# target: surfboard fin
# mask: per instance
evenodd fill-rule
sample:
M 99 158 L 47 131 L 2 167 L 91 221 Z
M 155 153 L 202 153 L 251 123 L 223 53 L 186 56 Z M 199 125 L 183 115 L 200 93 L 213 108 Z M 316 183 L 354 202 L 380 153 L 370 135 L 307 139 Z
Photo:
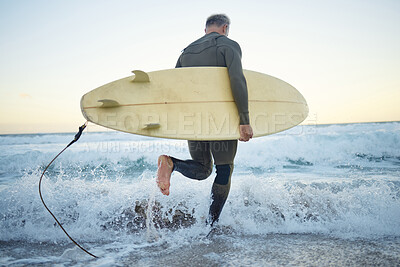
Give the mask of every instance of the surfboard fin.
M 146 72 L 139 70 L 135 70 L 131 72 L 135 74 L 135 76 L 132 82 L 150 82 L 150 80 L 148 74 Z
M 158 123 L 148 123 L 150 124 L 145 124 L 145 127 L 143 127 L 143 130 L 152 129 L 156 129 L 160 127 L 161 125 Z
M 109 99 L 102 99 L 97 101 L 102 103 L 103 104 L 99 107 L 102 108 L 111 108 L 120 106 L 120 105 L 117 101 Z

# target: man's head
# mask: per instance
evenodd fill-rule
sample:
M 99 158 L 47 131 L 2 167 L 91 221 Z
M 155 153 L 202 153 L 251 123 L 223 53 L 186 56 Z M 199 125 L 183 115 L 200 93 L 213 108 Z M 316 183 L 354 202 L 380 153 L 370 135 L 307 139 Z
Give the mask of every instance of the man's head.
M 228 36 L 230 23 L 230 19 L 224 14 L 216 14 L 207 18 L 205 32 L 207 34 L 212 32 L 216 32 L 223 35 Z

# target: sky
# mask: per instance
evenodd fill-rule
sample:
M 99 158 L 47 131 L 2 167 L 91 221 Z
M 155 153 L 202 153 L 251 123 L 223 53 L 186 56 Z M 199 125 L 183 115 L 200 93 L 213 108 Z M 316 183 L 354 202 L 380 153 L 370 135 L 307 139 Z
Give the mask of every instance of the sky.
M 400 121 L 400 0 L 286 0 L 240 1 L 232 0 L 204 1 L 68 0 L 0 0 L 0 134 L 58 132 L 75 132 L 78 126 L 85 122 L 79 106 L 81 96 L 91 90 L 109 82 L 131 75 L 132 70 L 139 69 L 147 72 L 173 68 L 182 50 L 190 43 L 204 34 L 205 19 L 212 14 L 225 12 L 231 19 L 229 37 L 241 45 L 243 68 L 268 74 L 288 82 L 300 91 L 308 102 L 310 113 L 304 124 L 315 124 L 390 121 Z

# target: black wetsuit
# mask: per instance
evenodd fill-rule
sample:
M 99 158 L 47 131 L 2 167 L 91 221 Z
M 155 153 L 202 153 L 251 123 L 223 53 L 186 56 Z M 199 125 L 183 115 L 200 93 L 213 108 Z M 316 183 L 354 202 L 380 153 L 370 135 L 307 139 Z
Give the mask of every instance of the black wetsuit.
M 187 177 L 198 180 L 203 180 L 210 176 L 213 166 L 213 157 L 216 167 L 217 174 L 212 187 L 212 202 L 210 207 L 208 223 L 212 224 L 217 221 L 228 196 L 237 148 L 238 140 L 228 140 L 226 141 L 188 141 L 189 149 L 192 159 L 184 161 L 171 157 L 174 164 L 173 170 L 181 173 Z M 176 68 L 183 67 L 216 66 L 227 67 L 229 75 L 232 92 L 238 111 L 239 120 L 241 125 L 247 125 L 249 122 L 247 84 L 243 73 L 241 61 L 241 50 L 239 45 L 234 41 L 216 32 L 212 32 L 197 40 L 184 49 L 176 64 Z

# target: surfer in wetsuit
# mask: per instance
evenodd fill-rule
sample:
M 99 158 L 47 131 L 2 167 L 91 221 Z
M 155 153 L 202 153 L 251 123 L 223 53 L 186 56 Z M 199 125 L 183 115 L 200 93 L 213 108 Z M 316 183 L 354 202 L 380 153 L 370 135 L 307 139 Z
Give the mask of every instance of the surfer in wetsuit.
M 176 68 L 185 67 L 216 66 L 223 67 L 227 67 L 229 75 L 232 92 L 238 111 L 239 121 L 240 141 L 248 141 L 253 137 L 253 132 L 249 123 L 248 100 L 247 84 L 243 72 L 241 61 L 241 50 L 239 44 L 227 37 L 229 32 L 230 20 L 226 15 L 220 14 L 209 16 L 206 22 L 205 35 L 192 43 L 184 49 L 176 64 Z M 190 141 L 189 139 L 188 144 L 190 153 L 192 160 L 181 160 L 170 156 L 164 155 L 159 156 L 158 161 L 157 183 L 161 191 L 165 195 L 169 195 L 170 180 L 172 171 L 177 171 L 189 178 L 199 180 L 203 180 L 210 176 L 213 166 L 213 159 L 216 166 L 216 176 L 212 188 L 212 201 L 209 212 L 209 217 L 207 221 L 211 226 L 218 220 L 229 193 L 232 173 L 234 165 L 234 160 L 237 149 L 238 140 L 214 141 Z

